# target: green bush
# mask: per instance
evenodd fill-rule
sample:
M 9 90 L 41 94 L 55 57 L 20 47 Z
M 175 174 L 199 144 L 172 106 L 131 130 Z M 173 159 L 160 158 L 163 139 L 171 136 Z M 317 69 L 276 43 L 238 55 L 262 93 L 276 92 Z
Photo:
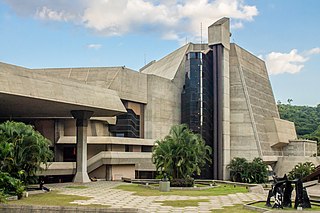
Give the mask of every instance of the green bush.
M 194 185 L 194 179 L 192 178 L 186 178 L 184 179 L 174 179 L 170 181 L 170 186 L 173 187 L 193 187 Z
M 48 139 L 44 138 L 39 132 L 35 131 L 31 125 L 27 125 L 21 122 L 8 121 L 0 124 L 0 171 L 5 171 L 10 174 L 10 176 L 17 178 L 27 184 L 30 181 L 31 177 L 35 176 L 38 171 L 42 170 L 41 163 L 45 164 L 53 158 L 53 154 L 49 147 L 51 143 Z
M 0 203 L 6 203 L 6 197 L 7 197 L 5 193 L 4 192 L 0 190 Z
M 303 178 L 307 176 L 315 171 L 315 165 L 311 162 L 306 162 L 304 163 L 299 163 L 289 172 L 288 176 L 291 180 L 299 178 Z
M 16 178 L 10 176 L 10 174 L 5 172 L 0 172 L 0 189 L 2 189 L 3 194 L 12 195 L 17 195 L 19 199 L 21 198 L 23 193 L 25 190 L 25 186 L 22 181 Z
M 180 125 L 176 125 L 171 128 L 169 134 L 165 138 L 161 140 L 157 140 L 153 148 L 152 157 L 152 162 L 155 164 L 157 172 L 161 175 L 165 173 L 167 174 L 169 178 L 176 179 L 184 179 L 191 176 L 196 175 L 200 175 L 202 168 L 211 163 L 211 158 L 210 156 L 212 151 L 210 146 L 206 145 L 204 140 L 202 139 L 201 135 L 193 133 L 184 123 Z
M 248 162 L 245 158 L 241 158 L 235 157 L 237 158 L 232 159 L 230 163 L 227 167 L 230 171 L 230 176 L 232 181 L 238 182 L 251 183 L 264 183 L 267 181 L 268 175 L 267 165 L 263 163 L 262 159 L 260 158 L 254 158 L 252 162 Z

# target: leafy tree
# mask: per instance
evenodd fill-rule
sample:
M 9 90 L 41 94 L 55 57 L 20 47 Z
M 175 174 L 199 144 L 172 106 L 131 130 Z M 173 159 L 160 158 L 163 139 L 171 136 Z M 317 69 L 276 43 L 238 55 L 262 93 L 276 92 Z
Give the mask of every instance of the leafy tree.
M 268 174 L 267 165 L 263 163 L 262 159 L 260 158 L 254 158 L 252 162 L 248 162 L 245 158 L 241 158 L 237 157 L 232 159 L 230 163 L 227 167 L 230 171 L 230 174 L 232 181 L 250 183 L 265 183 L 267 180 Z
M 320 106 L 316 107 L 304 106 L 299 106 L 288 104 L 278 104 L 278 108 L 280 116 L 282 119 L 291 121 L 295 123 L 297 133 L 299 138 L 306 138 L 306 135 L 310 134 L 317 130 L 317 129 L 320 124 Z
M 50 141 L 42 136 L 39 132 L 35 131 L 32 126 L 19 122 L 7 121 L 7 122 L 0 124 L 0 171 L 8 173 L 11 177 L 19 179 L 27 184 L 31 177 L 36 175 L 37 171 L 43 170 L 42 169 L 41 165 L 42 163 L 46 164 L 52 159 L 53 155 L 52 151 L 49 149 Z
M 304 163 L 299 163 L 290 171 L 288 175 L 289 179 L 293 179 L 291 180 L 298 178 L 302 178 L 307 176 L 315 171 L 315 165 L 311 162 L 306 162 Z
M 186 125 L 182 124 L 180 125 L 176 125 L 172 127 L 169 134 L 164 139 L 156 141 L 156 143 L 153 149 L 152 160 L 156 167 L 157 171 L 161 174 L 166 173 L 170 178 L 177 179 L 185 179 L 193 175 L 200 175 L 202 169 L 206 164 L 206 162 L 211 162 L 210 156 L 211 152 L 211 147 L 207 146 L 204 141 L 199 134 L 194 134 Z

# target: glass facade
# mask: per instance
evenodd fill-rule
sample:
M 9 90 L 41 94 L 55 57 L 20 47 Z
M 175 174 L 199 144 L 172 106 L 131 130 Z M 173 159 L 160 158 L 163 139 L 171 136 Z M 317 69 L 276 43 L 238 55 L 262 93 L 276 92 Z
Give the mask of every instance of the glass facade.
M 212 52 L 210 51 L 206 53 L 200 52 L 190 52 L 186 54 L 185 69 L 185 84 L 181 96 L 181 123 L 186 123 L 193 132 L 201 134 L 207 145 L 213 147 L 213 77 Z M 201 178 L 213 178 L 213 169 L 211 165 L 209 165 L 202 171 Z
M 140 138 L 140 116 L 135 114 L 135 112 L 131 109 L 127 109 L 127 113 L 117 116 L 117 120 L 116 125 L 110 125 L 110 132 L 114 133 L 116 137 L 125 137 L 136 138 Z

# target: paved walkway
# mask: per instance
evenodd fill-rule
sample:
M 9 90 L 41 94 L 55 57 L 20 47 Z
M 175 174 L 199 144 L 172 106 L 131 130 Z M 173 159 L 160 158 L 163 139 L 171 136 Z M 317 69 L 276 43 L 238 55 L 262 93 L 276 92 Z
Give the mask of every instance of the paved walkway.
M 175 212 L 209 213 L 213 209 L 219 209 L 237 204 L 242 204 L 247 202 L 266 199 L 266 195 L 254 193 L 240 193 L 223 196 L 180 196 L 176 195 L 162 196 L 142 196 L 132 195 L 134 193 L 116 189 L 114 187 L 121 184 L 126 184 L 128 183 L 103 181 L 87 183 L 85 185 L 89 188 L 81 189 L 64 188 L 71 183 L 49 185 L 52 189 L 61 191 L 61 193 L 66 194 L 93 197 L 88 200 L 77 200 L 73 202 L 82 205 L 97 204 L 108 205 L 114 208 L 134 208 L 143 210 L 147 212 L 163 213 L 168 212 L 176 213 Z M 184 207 L 182 208 L 166 206 L 161 206 L 161 201 L 170 200 L 192 200 L 194 199 L 208 199 L 210 202 L 201 202 L 198 207 Z

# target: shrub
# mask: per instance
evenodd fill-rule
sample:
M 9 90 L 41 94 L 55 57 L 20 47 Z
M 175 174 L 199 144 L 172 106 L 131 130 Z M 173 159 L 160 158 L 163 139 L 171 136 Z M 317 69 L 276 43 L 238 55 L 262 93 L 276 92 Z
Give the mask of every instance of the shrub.
M 202 139 L 201 135 L 193 133 L 184 123 L 180 125 L 176 125 L 172 127 L 169 134 L 164 139 L 156 141 L 154 148 L 153 146 L 152 161 L 156 167 L 157 172 L 161 175 L 165 173 L 170 177 L 174 179 L 183 179 L 195 175 L 200 175 L 202 168 L 211 163 L 211 159 L 210 156 L 212 151 L 210 146 L 206 145 L 204 140 Z
M 227 167 L 230 171 L 230 176 L 232 181 L 250 183 L 264 183 L 267 181 L 268 175 L 267 165 L 263 163 L 262 159 L 260 158 L 254 158 L 252 162 L 248 162 L 245 158 L 234 158 Z
M 21 198 L 23 193 L 25 190 L 25 186 L 22 181 L 16 178 L 10 176 L 10 174 L 5 172 L 0 172 L 0 189 L 2 189 L 4 194 L 13 195 L 17 195 L 19 199 Z
M 174 179 L 170 181 L 170 186 L 173 187 L 193 187 L 194 185 L 194 179 L 192 178 L 186 178 L 184 179 Z
M 41 164 L 44 163 L 45 164 L 53 158 L 53 154 L 49 147 L 51 143 L 48 139 L 44 138 L 40 133 L 34 130 L 32 126 L 19 122 L 8 121 L 0 124 L 0 171 L 5 171 L 9 173 L 13 177 L 17 178 L 21 180 L 27 184 L 30 180 L 31 177 L 35 176 L 38 171 L 42 170 Z
M 6 197 L 7 197 L 3 191 L 0 191 L 0 203 L 6 203 Z
M 288 176 L 291 180 L 299 178 L 303 178 L 307 176 L 313 172 L 315 171 L 315 165 L 311 162 L 307 162 L 303 163 L 299 163 L 289 172 Z

